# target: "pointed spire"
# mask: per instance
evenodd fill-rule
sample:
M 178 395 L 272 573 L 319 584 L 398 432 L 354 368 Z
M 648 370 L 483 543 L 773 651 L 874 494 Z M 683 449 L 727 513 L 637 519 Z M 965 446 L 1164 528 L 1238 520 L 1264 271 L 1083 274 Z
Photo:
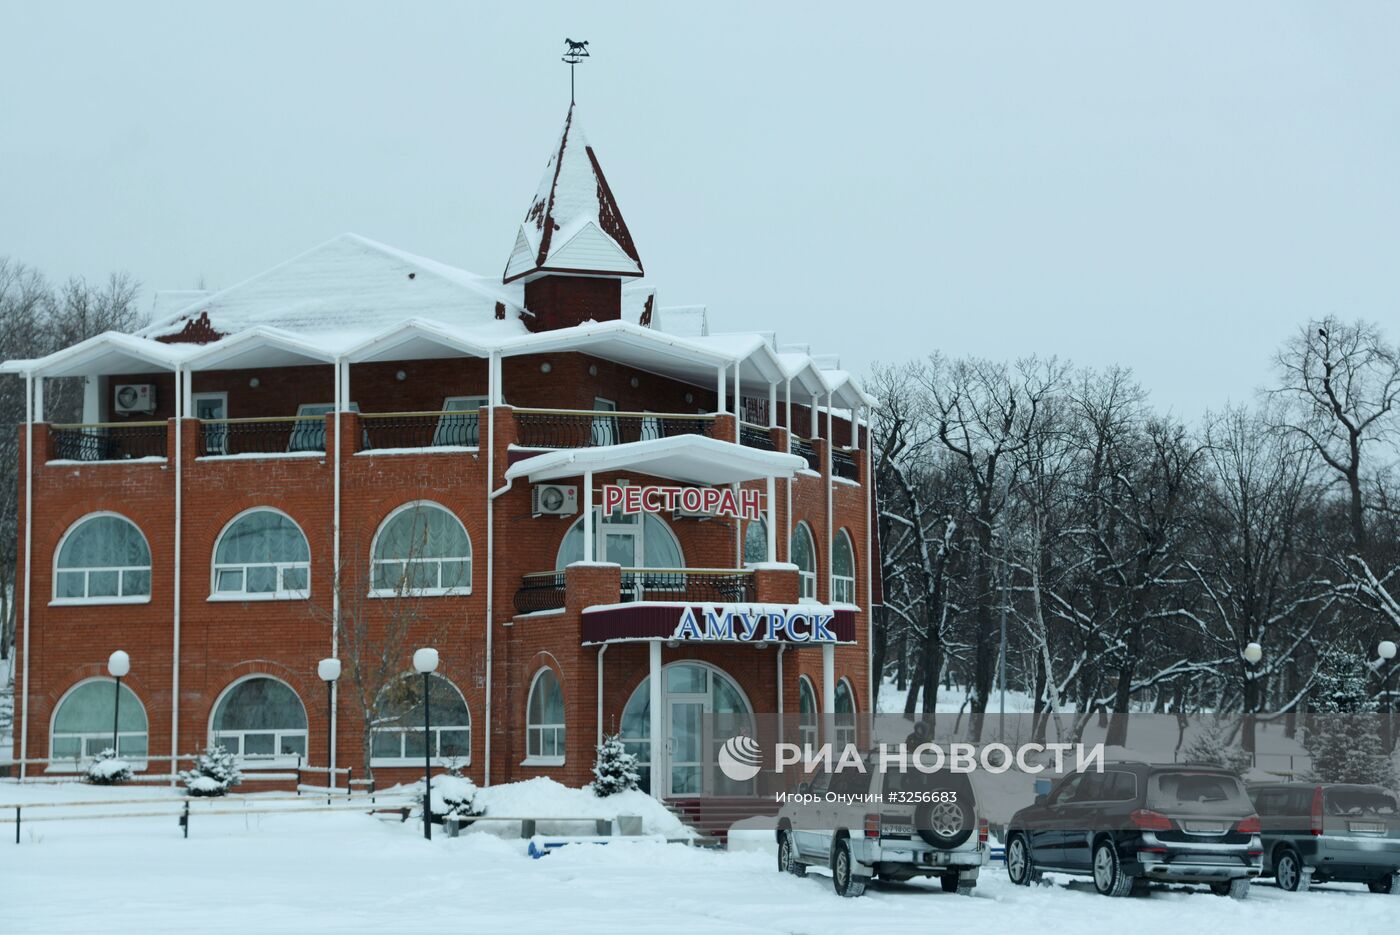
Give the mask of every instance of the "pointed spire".
M 641 276 L 644 272 L 637 250 L 595 155 L 579 125 L 575 106 L 571 104 L 558 145 L 554 148 L 534 198 L 518 232 L 503 278 L 504 283 L 549 273 L 619 277 Z

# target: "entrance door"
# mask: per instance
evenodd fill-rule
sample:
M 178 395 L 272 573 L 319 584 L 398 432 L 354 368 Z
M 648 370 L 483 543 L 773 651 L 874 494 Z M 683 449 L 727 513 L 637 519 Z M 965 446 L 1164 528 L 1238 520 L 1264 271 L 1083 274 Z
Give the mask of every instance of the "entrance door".
M 667 695 L 669 735 L 667 739 L 667 759 L 664 770 L 667 796 L 702 795 L 704 768 L 702 753 L 704 746 L 703 730 L 704 716 L 709 706 L 708 696 L 689 698 L 683 696 Z

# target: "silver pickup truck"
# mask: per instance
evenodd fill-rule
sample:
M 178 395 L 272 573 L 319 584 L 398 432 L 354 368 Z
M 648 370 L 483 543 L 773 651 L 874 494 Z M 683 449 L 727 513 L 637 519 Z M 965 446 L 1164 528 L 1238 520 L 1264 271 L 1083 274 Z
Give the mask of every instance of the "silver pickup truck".
M 829 867 L 837 894 L 848 897 L 861 896 L 872 877 L 901 882 L 917 876 L 937 876 L 944 891 L 970 895 L 976 884 L 980 869 L 988 861 L 987 824 L 978 817 L 974 792 L 966 774 L 880 771 L 868 760 L 866 772 L 850 769 L 820 774 L 798 786 L 784 803 L 777 819 L 778 870 L 804 877 L 809 866 Z

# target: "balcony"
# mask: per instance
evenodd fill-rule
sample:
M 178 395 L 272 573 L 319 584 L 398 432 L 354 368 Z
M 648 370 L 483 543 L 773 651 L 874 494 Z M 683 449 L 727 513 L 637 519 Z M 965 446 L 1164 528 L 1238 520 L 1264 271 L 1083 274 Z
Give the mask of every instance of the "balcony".
M 362 429 L 361 450 L 422 449 L 441 448 L 476 448 L 480 442 L 480 417 L 478 411 L 435 411 L 430 412 L 366 413 L 360 415 Z
M 714 437 L 715 416 L 700 414 L 527 409 L 514 409 L 517 426 L 517 444 L 524 448 L 557 449 L 588 448 L 687 435 Z
M 136 422 L 51 425 L 49 429 L 49 448 L 47 461 L 116 462 L 167 457 L 167 424 L 162 422 Z
M 860 478 L 858 457 L 860 453 L 854 449 L 832 447 L 832 471 L 834 476 L 858 483 Z
M 197 457 L 218 457 L 260 455 L 309 455 L 324 454 L 326 450 L 326 421 L 323 415 L 242 419 L 200 419 L 200 430 L 198 434 Z
M 748 422 L 741 422 L 739 430 L 741 444 L 748 447 L 772 451 L 777 449 L 773 443 L 771 433 L 768 428 Z
M 754 572 L 746 569 L 686 568 L 621 568 L 618 591 L 600 597 L 595 603 L 631 603 L 641 601 L 658 601 L 695 604 L 751 603 L 756 600 L 757 592 Z M 565 571 L 531 573 L 525 575 L 514 599 L 515 610 L 520 614 L 563 609 L 567 603 L 567 576 Z
M 809 470 L 821 472 L 821 465 L 814 447 L 806 441 L 792 436 L 790 444 L 791 453 L 803 457 L 807 463 Z

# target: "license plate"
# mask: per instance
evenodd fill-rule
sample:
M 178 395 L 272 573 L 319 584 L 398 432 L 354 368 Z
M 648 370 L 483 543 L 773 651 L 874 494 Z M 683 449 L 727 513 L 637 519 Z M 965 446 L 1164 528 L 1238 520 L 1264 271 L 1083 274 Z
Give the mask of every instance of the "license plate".
M 1184 830 L 1189 833 L 1206 834 L 1221 834 L 1225 832 L 1228 826 L 1224 823 L 1220 822 L 1198 821 L 1184 821 L 1183 826 Z
M 1386 829 L 1386 824 L 1378 822 L 1363 822 L 1353 821 L 1349 823 L 1349 830 L 1353 832 L 1376 833 L 1383 833 Z

